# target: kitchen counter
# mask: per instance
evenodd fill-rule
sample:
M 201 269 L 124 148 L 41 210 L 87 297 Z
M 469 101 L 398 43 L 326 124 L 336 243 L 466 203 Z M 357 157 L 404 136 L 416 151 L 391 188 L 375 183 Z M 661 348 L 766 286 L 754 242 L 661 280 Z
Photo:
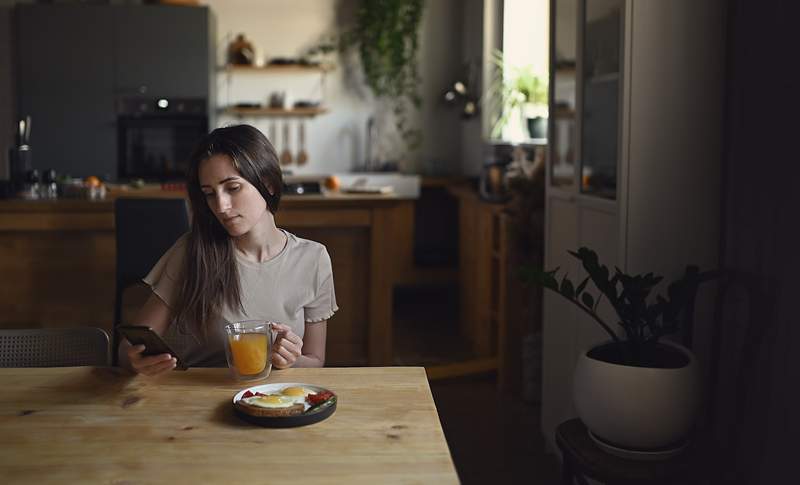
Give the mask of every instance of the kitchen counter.
M 82 231 L 91 229 L 106 230 L 114 230 L 113 211 L 114 200 L 119 197 L 160 197 L 178 198 L 186 196 L 184 191 L 154 190 L 129 190 L 122 192 L 111 192 L 106 199 L 98 200 L 76 199 L 38 200 L 6 199 L 0 201 L 0 231 L 29 230 L 51 230 Z M 346 194 L 331 193 L 316 195 L 286 195 L 282 197 L 277 219 L 279 223 L 307 225 L 304 221 L 298 220 L 296 210 L 302 210 L 305 217 L 309 215 L 306 211 L 315 209 L 330 210 L 346 209 L 351 210 L 379 207 L 389 207 L 413 200 L 408 197 L 401 197 L 394 194 Z M 342 217 L 348 217 L 347 212 Z
M 68 199 L 48 201 L 0 200 L 0 319 L 0 328 L 63 327 L 89 325 L 112 330 L 115 277 L 114 199 L 123 193 L 112 191 L 107 199 L 94 201 Z M 333 365 L 386 365 L 392 362 L 392 291 L 404 269 L 412 265 L 413 223 L 414 199 L 390 195 L 332 195 L 283 196 L 276 219 L 278 225 L 300 236 L 324 243 L 332 257 L 337 298 L 341 310 L 332 318 L 328 339 L 328 362 Z M 184 197 L 181 191 L 146 191 L 128 190 L 123 196 L 168 197 Z M 122 320 L 129 321 L 140 301 L 128 302 L 126 296 L 126 310 Z

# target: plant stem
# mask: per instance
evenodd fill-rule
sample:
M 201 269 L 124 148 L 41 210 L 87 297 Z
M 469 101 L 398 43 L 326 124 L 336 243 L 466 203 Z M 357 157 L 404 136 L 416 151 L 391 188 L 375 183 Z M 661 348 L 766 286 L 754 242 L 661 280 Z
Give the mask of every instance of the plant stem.
M 571 301 L 576 304 L 576 306 L 582 310 L 588 315 L 592 317 L 612 338 L 615 343 L 619 343 L 620 341 L 618 337 L 605 322 L 604 322 L 596 315 L 588 310 L 576 300 L 571 299 L 567 298 Z M 550 289 L 563 297 L 561 293 L 556 290 Z

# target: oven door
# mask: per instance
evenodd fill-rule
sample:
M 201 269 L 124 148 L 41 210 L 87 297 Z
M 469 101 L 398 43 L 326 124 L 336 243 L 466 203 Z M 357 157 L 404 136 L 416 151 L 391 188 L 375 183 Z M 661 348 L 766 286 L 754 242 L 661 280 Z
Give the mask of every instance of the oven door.
M 184 180 L 188 165 L 188 159 L 194 147 L 203 136 L 207 134 L 208 121 L 206 116 L 150 116 L 119 116 L 118 121 L 118 179 L 128 180 L 141 178 L 150 181 L 167 181 Z

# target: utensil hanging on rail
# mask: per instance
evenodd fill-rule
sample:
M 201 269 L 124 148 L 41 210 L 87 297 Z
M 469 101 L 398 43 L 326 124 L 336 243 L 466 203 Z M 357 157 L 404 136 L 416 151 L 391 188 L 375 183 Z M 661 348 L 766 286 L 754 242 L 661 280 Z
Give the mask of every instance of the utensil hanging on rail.
M 285 166 L 291 164 L 293 160 L 292 155 L 290 148 L 290 130 L 289 121 L 288 119 L 284 122 L 283 131 L 283 150 L 280 156 L 279 160 L 281 165 Z
M 299 166 L 305 165 L 308 161 L 308 155 L 305 149 L 305 121 L 301 119 L 299 126 L 298 134 L 299 142 L 299 151 L 296 160 L 296 164 Z

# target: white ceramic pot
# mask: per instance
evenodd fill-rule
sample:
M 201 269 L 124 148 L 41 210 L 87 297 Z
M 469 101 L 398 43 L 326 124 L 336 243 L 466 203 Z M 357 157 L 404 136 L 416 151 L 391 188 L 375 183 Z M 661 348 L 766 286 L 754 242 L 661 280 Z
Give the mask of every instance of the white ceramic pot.
M 685 347 L 662 340 L 664 344 L 676 348 L 688 357 L 688 363 L 684 367 L 667 369 L 629 366 L 609 363 L 589 357 L 587 351 L 579 357 L 574 376 L 574 398 L 577 414 L 593 434 L 602 440 L 624 448 L 639 450 L 649 450 L 663 448 L 680 442 L 688 436 L 697 412 L 698 398 L 698 379 L 697 366 L 693 354 Z

